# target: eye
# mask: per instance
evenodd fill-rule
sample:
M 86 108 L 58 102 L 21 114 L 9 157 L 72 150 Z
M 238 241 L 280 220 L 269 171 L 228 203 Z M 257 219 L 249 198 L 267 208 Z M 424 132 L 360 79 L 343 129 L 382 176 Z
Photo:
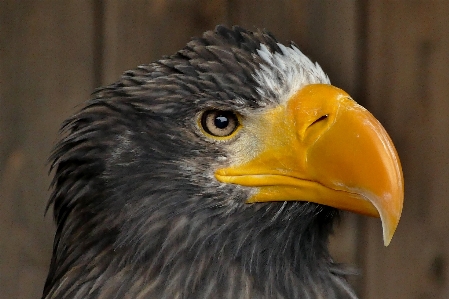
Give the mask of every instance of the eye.
M 213 136 L 220 137 L 225 137 L 231 135 L 237 129 L 239 125 L 239 121 L 235 113 L 231 111 L 212 110 L 208 110 L 203 113 L 201 119 L 201 125 L 205 132 Z

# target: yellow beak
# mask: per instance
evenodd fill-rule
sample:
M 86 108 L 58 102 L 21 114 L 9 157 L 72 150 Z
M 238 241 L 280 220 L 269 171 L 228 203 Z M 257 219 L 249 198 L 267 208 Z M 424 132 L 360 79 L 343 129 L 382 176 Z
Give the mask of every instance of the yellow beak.
M 304 87 L 285 103 L 258 116 L 247 129 L 251 132 L 250 136 L 256 136 L 258 150 L 243 162 L 216 171 L 215 176 L 220 182 L 237 184 L 257 188 L 254 194 L 247 203 L 274 201 L 308 201 L 381 218 L 385 246 L 389 244 L 399 222 L 403 204 L 403 176 L 398 156 L 391 140 L 382 125 L 365 109 L 354 102 L 347 93 L 331 85 L 313 84 Z

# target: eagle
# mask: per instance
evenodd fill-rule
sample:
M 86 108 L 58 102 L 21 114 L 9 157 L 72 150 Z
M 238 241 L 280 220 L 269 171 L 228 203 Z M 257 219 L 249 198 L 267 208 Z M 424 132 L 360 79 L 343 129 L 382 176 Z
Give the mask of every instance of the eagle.
M 125 72 L 117 82 L 96 90 L 82 109 L 63 123 L 61 137 L 54 149 L 50 161 L 53 177 L 49 208 L 53 208 L 56 230 L 51 263 L 42 298 L 158 298 L 162 299 L 253 298 L 357 298 L 347 281 L 348 271 L 333 260 L 328 249 L 328 239 L 341 209 L 381 219 L 385 245 L 389 244 L 400 218 L 404 195 L 402 170 L 395 147 L 382 125 L 364 108 L 359 105 L 344 91 L 331 85 L 328 77 L 317 63 L 313 63 L 293 42 L 283 46 L 269 31 L 257 29 L 252 32 L 239 27 L 218 26 L 193 40 L 175 54 Z

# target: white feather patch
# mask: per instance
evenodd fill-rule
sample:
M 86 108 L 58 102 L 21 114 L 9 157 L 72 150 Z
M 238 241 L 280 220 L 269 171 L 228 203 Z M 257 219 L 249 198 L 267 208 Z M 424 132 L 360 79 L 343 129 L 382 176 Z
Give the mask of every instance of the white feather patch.
M 271 53 L 269 49 L 263 43 L 257 53 L 266 63 L 260 65 L 260 69 L 256 71 L 254 77 L 261 87 L 257 89 L 261 97 L 270 101 L 275 101 L 281 104 L 284 103 L 300 89 L 306 85 L 311 84 L 331 84 L 328 77 L 317 63 L 314 63 L 295 46 L 287 47 L 279 43 L 277 44 L 283 53 Z

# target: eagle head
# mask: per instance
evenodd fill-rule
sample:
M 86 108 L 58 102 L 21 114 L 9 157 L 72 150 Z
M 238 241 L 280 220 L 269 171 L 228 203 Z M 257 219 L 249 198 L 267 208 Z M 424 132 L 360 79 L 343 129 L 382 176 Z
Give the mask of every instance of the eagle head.
M 53 191 L 50 201 L 57 226 L 52 262 L 42 298 L 355 298 L 345 279 L 345 273 L 332 261 L 327 249 L 328 237 L 340 209 L 382 218 L 385 245 L 390 242 L 400 217 L 403 199 L 403 178 L 398 157 L 390 138 L 377 120 L 342 90 L 334 87 L 319 65 L 311 62 L 294 44 L 283 46 L 267 31 L 250 32 L 239 27 L 218 27 L 191 41 L 175 54 L 124 73 L 117 82 L 97 90 L 84 107 L 63 124 L 63 136 L 56 146 L 51 159 L 54 172 Z

